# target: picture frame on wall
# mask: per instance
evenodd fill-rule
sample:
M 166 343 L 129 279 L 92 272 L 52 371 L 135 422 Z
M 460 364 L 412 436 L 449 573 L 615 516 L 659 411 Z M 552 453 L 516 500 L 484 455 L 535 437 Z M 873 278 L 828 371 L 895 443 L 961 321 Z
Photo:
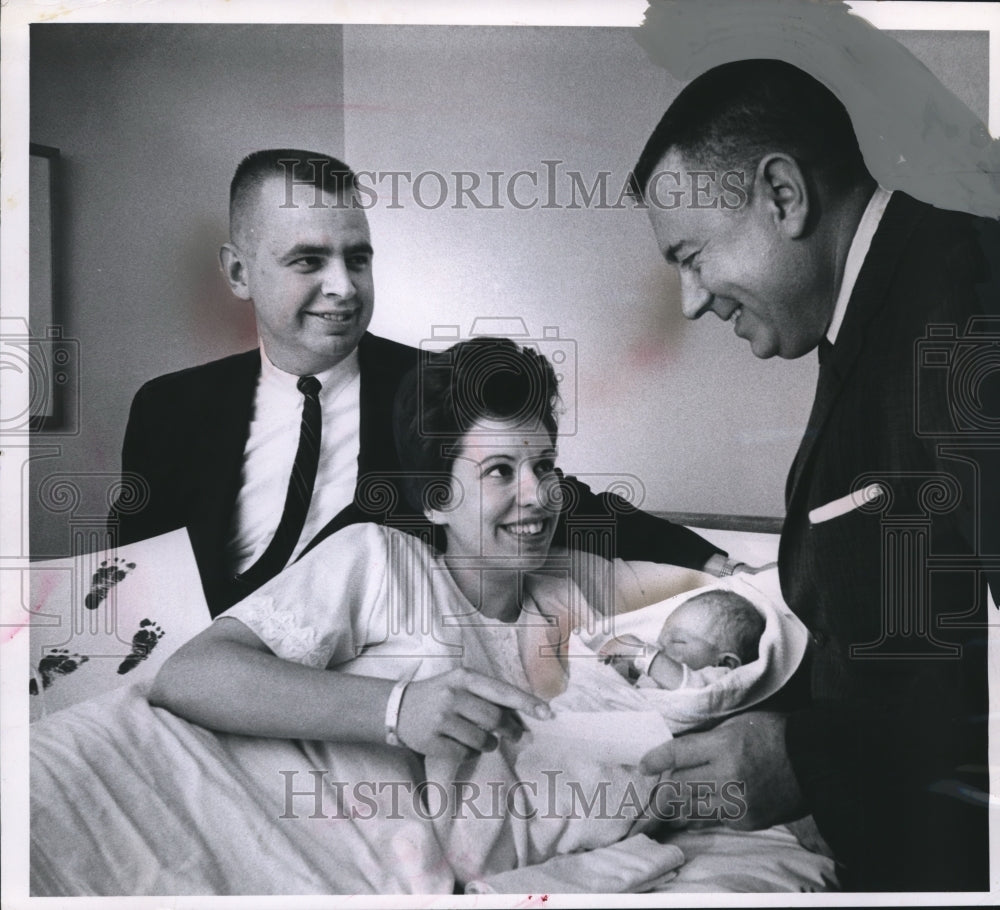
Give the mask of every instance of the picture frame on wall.
M 60 215 L 57 203 L 59 195 L 60 151 L 57 147 L 32 142 L 29 146 L 29 213 L 28 332 L 20 345 L 29 377 L 28 428 L 35 433 L 49 433 L 66 429 L 69 422 L 66 393 L 69 382 L 70 346 L 64 337 L 61 315 L 59 311 L 56 244 Z

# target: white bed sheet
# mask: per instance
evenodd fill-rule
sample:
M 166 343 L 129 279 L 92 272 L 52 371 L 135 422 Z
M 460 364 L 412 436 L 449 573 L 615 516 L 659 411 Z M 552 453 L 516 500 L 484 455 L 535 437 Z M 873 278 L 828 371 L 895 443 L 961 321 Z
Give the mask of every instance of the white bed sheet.
M 114 672 L 122 657 L 110 647 L 104 660 L 94 658 L 77 673 L 59 677 L 46 699 L 48 711 L 70 704 L 31 725 L 31 890 L 33 895 L 229 895 L 450 893 L 455 882 L 430 823 L 410 811 L 395 819 L 338 819 L 333 790 L 327 789 L 318 818 L 311 795 L 292 798 L 293 818 L 287 818 L 286 779 L 291 772 L 295 791 L 310 788 L 312 771 L 326 771 L 329 782 L 358 758 L 344 751 L 358 749 L 212 733 L 148 705 L 144 695 L 161 660 L 208 620 L 197 591 L 181 598 L 184 617 L 179 625 L 172 608 L 169 633 L 151 656 L 126 677 Z M 832 862 L 802 848 L 786 828 L 745 834 L 717 828 L 674 831 L 670 839 L 687 857 L 675 880 L 657 890 L 750 892 L 823 890 L 834 886 Z M 131 611 L 178 598 L 178 577 L 165 569 L 178 564 L 174 550 L 190 551 L 186 536 L 177 534 L 133 546 L 123 557 L 160 577 L 171 595 L 150 598 L 131 569 L 106 601 L 118 611 L 114 640 L 127 654 L 131 632 Z M 610 587 L 606 562 L 591 568 L 593 590 L 613 591 L 617 610 L 631 610 L 711 581 L 707 576 L 674 567 L 616 561 Z M 48 593 L 42 614 L 72 610 L 81 586 L 67 581 L 78 576 L 88 581 L 104 556 L 78 558 L 79 565 L 40 566 L 34 591 Z M 32 648 L 40 652 L 51 635 L 32 624 Z M 411 774 L 403 758 L 398 768 L 381 767 L 381 774 L 404 778 Z M 59 593 L 41 580 L 60 577 Z
M 408 810 L 404 799 L 398 819 L 337 818 L 336 801 L 328 790 L 318 809 L 311 795 L 294 797 L 289 814 L 284 772 L 294 771 L 293 789 L 303 791 L 311 786 L 310 770 L 327 771 L 327 780 L 338 780 L 336 752 L 290 741 L 212 733 L 147 705 L 145 683 L 138 683 L 50 715 L 32 727 L 31 885 L 32 895 L 355 894 L 451 893 L 454 882 L 430 823 Z M 832 887 L 833 867 L 828 859 L 803 849 L 785 828 L 747 834 L 715 829 L 677 831 L 670 838 L 687 856 L 676 879 L 664 887 L 670 891 L 810 891 Z M 406 775 L 405 759 L 391 774 Z

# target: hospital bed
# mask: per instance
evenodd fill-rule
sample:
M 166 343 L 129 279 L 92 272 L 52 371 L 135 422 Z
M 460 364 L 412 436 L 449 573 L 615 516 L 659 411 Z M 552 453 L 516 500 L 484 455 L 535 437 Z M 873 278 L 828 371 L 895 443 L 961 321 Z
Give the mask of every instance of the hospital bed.
M 297 741 L 271 740 L 211 732 L 149 705 L 145 697 L 153 676 L 169 654 L 210 622 L 186 534 L 182 531 L 109 552 L 34 565 L 27 607 L 32 613 L 30 701 L 31 893 L 36 896 L 117 895 L 450 894 L 456 885 L 429 825 L 375 823 L 339 817 L 334 804 L 317 802 L 316 775 L 335 774 L 328 751 Z M 630 879 L 618 853 L 576 854 L 553 866 L 523 869 L 479 888 L 506 892 L 654 890 L 668 892 L 828 891 L 837 885 L 830 857 L 805 848 L 786 826 L 748 833 L 710 824 L 672 831 L 650 848 L 652 866 Z M 589 579 L 594 589 L 611 585 L 627 610 L 655 603 L 712 580 L 698 573 L 671 567 L 615 561 L 613 578 Z M 747 563 L 761 566 L 776 559 L 777 536 L 771 532 L 697 529 Z M 756 584 L 778 590 L 774 570 L 753 577 Z

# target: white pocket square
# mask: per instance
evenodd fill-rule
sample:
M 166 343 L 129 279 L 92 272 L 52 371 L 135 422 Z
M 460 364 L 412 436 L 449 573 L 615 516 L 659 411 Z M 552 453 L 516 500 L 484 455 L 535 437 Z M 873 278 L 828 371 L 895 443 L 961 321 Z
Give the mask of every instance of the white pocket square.
M 810 511 L 808 517 L 811 524 L 817 525 L 860 508 L 885 494 L 884 488 L 879 483 L 873 483 Z

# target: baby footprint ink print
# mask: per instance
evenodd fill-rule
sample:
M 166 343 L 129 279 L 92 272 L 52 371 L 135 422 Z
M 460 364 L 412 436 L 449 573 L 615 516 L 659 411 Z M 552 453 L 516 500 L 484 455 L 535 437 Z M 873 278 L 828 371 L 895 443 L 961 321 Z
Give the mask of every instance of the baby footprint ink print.
M 117 671 L 120 676 L 132 670 L 148 657 L 165 633 L 159 625 L 150 619 L 143 619 L 140 623 L 140 627 L 132 639 L 132 650 L 119 666 Z

